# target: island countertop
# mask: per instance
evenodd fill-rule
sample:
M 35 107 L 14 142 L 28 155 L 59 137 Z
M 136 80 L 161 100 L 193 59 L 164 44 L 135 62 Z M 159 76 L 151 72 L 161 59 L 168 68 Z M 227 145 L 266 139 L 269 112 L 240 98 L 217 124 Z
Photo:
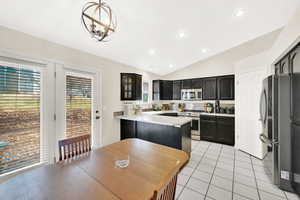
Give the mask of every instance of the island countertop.
M 136 115 L 132 115 L 128 116 L 124 115 L 123 116 L 119 116 L 116 118 L 122 119 L 134 121 L 144 122 L 163 125 L 169 126 L 180 127 L 187 123 L 190 123 L 192 119 L 188 117 L 174 117 L 155 115 L 159 113 L 155 113 L 149 114 L 151 113 L 144 114 L 146 113 L 141 113 L 143 114 Z
M 163 111 L 153 111 L 143 112 L 143 114 L 153 115 L 157 115 L 167 113 L 176 113 L 180 114 L 181 112 L 174 110 L 165 110 Z M 235 114 L 219 113 L 214 113 L 200 112 L 200 115 L 216 116 L 225 117 L 235 117 Z

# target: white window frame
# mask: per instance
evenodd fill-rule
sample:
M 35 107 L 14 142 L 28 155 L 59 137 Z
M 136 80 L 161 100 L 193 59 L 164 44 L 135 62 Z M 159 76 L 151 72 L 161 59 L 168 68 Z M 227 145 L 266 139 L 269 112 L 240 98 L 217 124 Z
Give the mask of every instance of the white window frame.
M 49 148 L 51 143 L 48 137 L 49 136 L 48 131 L 50 132 L 46 127 L 50 126 L 49 125 L 47 119 L 47 112 L 49 108 L 47 108 L 48 103 L 44 101 L 48 98 L 45 98 L 46 92 L 45 94 L 46 83 L 45 85 L 46 79 L 46 70 L 49 64 L 45 63 L 37 62 L 29 60 L 24 60 L 21 58 L 11 57 L 7 57 L 0 54 L 0 65 L 17 68 L 24 68 L 34 70 L 38 70 L 40 73 L 40 129 L 40 162 L 32 165 L 26 166 L 16 170 L 6 173 L 0 175 L 0 178 L 3 177 L 9 176 L 13 174 L 18 173 L 36 166 L 40 166 L 46 164 L 50 162 L 50 153 L 51 149 Z

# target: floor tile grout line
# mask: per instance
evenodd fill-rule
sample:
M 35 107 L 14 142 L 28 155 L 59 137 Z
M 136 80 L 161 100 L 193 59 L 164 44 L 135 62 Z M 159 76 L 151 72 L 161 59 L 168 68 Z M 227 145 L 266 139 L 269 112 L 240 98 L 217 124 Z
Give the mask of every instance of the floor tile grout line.
M 260 192 L 259 190 L 261 189 L 259 189 L 257 181 L 259 180 L 259 181 L 267 183 L 267 182 L 260 180 L 256 178 L 256 173 L 253 166 L 253 162 L 252 161 L 253 158 L 250 154 L 251 164 L 252 162 L 253 171 L 255 179 L 255 182 L 256 184 L 259 197 L 260 200 L 261 200 Z M 277 197 L 281 198 L 283 197 L 272 193 L 269 191 L 263 190 L 262 188 L 263 192 L 273 195 Z M 282 190 L 281 190 L 286 198 L 286 200 L 288 200 L 288 199 L 284 191 Z
M 234 196 L 233 198 L 234 194 L 234 189 L 235 175 L 235 158 L 236 154 L 235 156 L 236 152 L 235 150 L 234 152 L 234 158 L 233 171 L 232 187 L 232 200 L 233 200 Z
M 260 194 L 259 190 L 256 176 L 255 171 L 253 165 L 252 157 L 250 154 L 250 157 L 252 168 L 254 175 L 255 182 L 256 186 L 256 189 L 258 193 L 259 200 L 262 200 Z
M 210 142 L 202 156 L 201 157 L 201 158 L 194 169 L 193 170 L 193 171 L 189 177 L 186 183 L 185 184 L 184 186 L 183 184 L 183 189 L 181 191 L 179 195 L 178 193 L 178 198 L 179 198 L 183 191 L 186 187 L 187 184 L 194 173 L 202 160 L 204 156 L 208 150 L 211 144 Z M 202 193 L 196 192 L 200 194 Z
M 188 176 L 185 184 L 183 185 L 178 184 L 183 188 L 178 195 L 176 199 L 179 200 L 179 198 L 182 194 L 185 189 L 187 189 L 203 196 L 205 200 L 210 199 L 217 200 L 207 195 L 211 186 L 213 186 L 229 192 L 229 189 L 226 189 L 213 184 L 212 183 L 214 175 L 227 180 L 231 180 L 228 178 L 222 177 L 215 174 L 215 172 L 222 157 L 223 150 L 225 149 L 224 145 L 219 146 L 220 144 L 214 148 L 214 143 L 208 143 L 206 147 L 206 145 L 201 146 L 199 141 L 195 146 L 192 151 L 198 150 L 202 153 L 196 156 L 195 164 L 190 175 L 183 175 Z M 237 168 L 236 161 L 245 162 L 242 160 L 236 160 L 238 155 L 236 154 L 238 153 L 236 149 L 234 149 L 233 154 L 233 169 L 232 190 L 231 192 L 233 200 L 235 194 L 250 200 L 251 198 L 247 197 L 242 194 L 236 193 L 234 191 L 235 183 L 237 183 L 257 190 L 259 200 L 263 200 L 262 193 L 266 193 L 277 196 L 279 198 L 284 198 L 285 200 L 289 200 L 286 192 L 278 188 L 284 195 L 275 194 L 269 191 L 270 190 L 265 190 L 265 187 L 260 188 L 259 183 L 260 181 L 264 182 L 268 184 L 272 184 L 272 183 L 259 179 L 259 174 L 263 174 L 265 172 L 258 170 L 256 172 L 256 166 L 260 168 L 264 166 L 257 162 L 256 162 L 255 158 L 249 154 L 247 154 L 248 159 L 249 157 L 251 169 L 242 167 L 239 167 L 243 169 L 251 170 L 253 174 L 252 178 L 254 179 L 254 185 L 250 186 L 239 182 L 235 182 L 235 176 L 238 174 L 242 175 L 247 176 L 242 173 L 241 174 L 236 172 Z M 204 173 L 211 174 L 204 171 L 198 170 L 198 168 L 204 160 L 210 149 L 214 150 L 219 149 L 218 155 L 216 159 L 214 164 L 212 173 L 208 183 L 200 178 L 192 177 L 196 170 Z M 191 178 L 194 178 L 204 183 L 208 184 L 207 189 L 205 195 L 195 189 L 189 187 L 188 184 Z M 199 161 L 196 160 L 200 157 Z
M 216 163 L 213 170 L 212 175 L 210 179 L 210 180 L 206 193 L 204 198 L 206 199 L 209 189 L 211 185 L 212 180 L 214 175 L 214 173 L 217 167 L 217 164 L 219 160 L 221 152 L 223 148 L 223 144 L 220 149 L 218 157 L 216 161 Z

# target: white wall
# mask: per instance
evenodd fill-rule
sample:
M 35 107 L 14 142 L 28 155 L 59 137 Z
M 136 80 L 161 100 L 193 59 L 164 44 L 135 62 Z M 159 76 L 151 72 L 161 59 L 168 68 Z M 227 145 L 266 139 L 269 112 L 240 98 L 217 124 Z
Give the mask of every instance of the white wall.
M 260 100 L 260 96 L 262 89 L 263 80 L 266 76 L 267 68 L 267 56 L 269 52 L 262 52 L 262 53 L 252 56 L 246 58 L 240 61 L 235 64 L 235 87 L 236 91 L 235 96 L 235 106 L 236 110 L 235 117 L 235 127 L 236 147 L 258 158 L 262 159 L 266 152 L 266 150 L 263 145 L 258 136 L 262 133 L 262 126 L 260 120 L 259 106 Z
M 156 75 L 139 70 L 135 68 L 99 57 L 80 51 L 66 47 L 44 40 L 0 26 L 0 50 L 3 52 L 12 52 L 16 54 L 22 55 L 31 59 L 40 60 L 50 60 L 59 63 L 66 63 L 66 64 L 84 68 L 86 66 L 102 70 L 102 98 L 103 106 L 102 123 L 103 127 L 102 132 L 102 144 L 109 144 L 119 140 L 120 135 L 119 126 L 119 121 L 113 118 L 113 112 L 122 110 L 122 103 L 120 100 L 120 72 L 129 72 L 138 73 L 143 75 L 143 80 L 147 80 L 152 84 L 151 80 L 159 78 Z M 150 90 L 152 89 L 152 85 L 150 85 Z M 153 94 L 151 90 L 149 94 Z

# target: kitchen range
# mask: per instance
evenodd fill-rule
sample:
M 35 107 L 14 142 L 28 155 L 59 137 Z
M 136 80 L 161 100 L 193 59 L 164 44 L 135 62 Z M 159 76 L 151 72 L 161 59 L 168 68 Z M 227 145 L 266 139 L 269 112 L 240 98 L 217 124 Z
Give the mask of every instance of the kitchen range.
M 178 111 L 163 111 L 149 112 L 152 114 L 158 114 L 163 116 L 174 117 L 183 117 L 187 118 L 191 120 L 191 138 L 194 140 L 204 140 L 226 144 L 231 145 L 235 145 L 235 131 L 234 124 L 235 117 L 234 112 L 232 108 L 228 109 L 228 113 L 212 112 L 207 112 L 207 110 L 199 109 L 201 106 L 202 108 L 207 104 L 191 103 L 185 103 L 186 109 L 180 112 Z M 207 107 L 208 110 L 213 111 L 215 108 L 213 110 L 209 109 L 212 107 Z M 217 103 L 214 104 L 217 105 Z M 221 109 L 224 110 L 224 108 Z

